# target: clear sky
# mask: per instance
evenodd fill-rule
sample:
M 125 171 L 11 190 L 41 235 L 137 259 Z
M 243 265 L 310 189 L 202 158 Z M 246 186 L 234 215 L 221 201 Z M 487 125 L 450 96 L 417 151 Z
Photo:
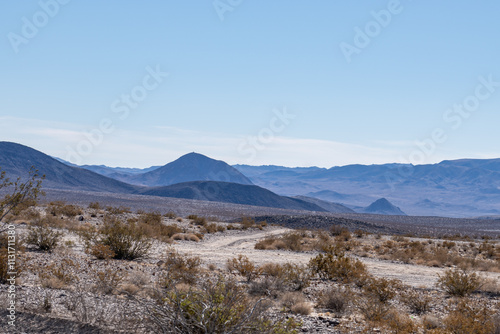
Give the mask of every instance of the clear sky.
M 447 159 L 500 157 L 500 42 L 500 2 L 492 0 L 478 2 L 459 0 L 438 1 L 230 0 L 147 0 L 84 0 L 4 1 L 0 1 L 0 140 L 18 142 L 75 163 L 133 167 L 161 166 L 192 150 L 234 164 L 274 164 L 290 166 L 325 166 L 398 162 L 432 163 Z

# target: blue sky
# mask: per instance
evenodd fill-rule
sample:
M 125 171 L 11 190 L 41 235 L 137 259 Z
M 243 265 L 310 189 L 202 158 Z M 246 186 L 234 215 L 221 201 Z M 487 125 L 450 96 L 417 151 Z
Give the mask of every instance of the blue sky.
M 15 141 L 76 163 L 136 167 L 165 164 L 192 150 L 234 164 L 276 164 L 290 166 L 325 166 L 398 162 L 433 163 L 446 159 L 500 157 L 500 109 L 500 44 L 498 40 L 500 3 L 495 1 L 476 3 L 469 1 L 345 1 L 265 0 L 169 1 L 26 0 L 0 2 L 0 102 L 0 140 Z M 121 99 L 134 94 L 137 99 L 128 104 Z M 453 106 L 468 104 L 468 110 L 460 112 Z M 156 82 L 151 74 L 156 71 L 162 73 Z

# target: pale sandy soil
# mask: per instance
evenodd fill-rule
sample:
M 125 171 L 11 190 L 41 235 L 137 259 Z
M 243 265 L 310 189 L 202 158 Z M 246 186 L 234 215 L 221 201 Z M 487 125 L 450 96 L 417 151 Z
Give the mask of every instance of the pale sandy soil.
M 225 266 L 226 261 L 240 254 L 246 255 L 251 260 L 258 265 L 272 262 L 277 263 L 284 263 L 289 262 L 306 264 L 313 257 L 318 253 L 314 252 L 294 252 L 278 250 L 256 250 L 254 247 L 257 241 L 269 235 L 279 235 L 291 231 L 285 228 L 273 227 L 263 231 L 257 230 L 237 231 L 233 231 L 208 235 L 206 239 L 198 243 L 189 242 L 185 241 L 176 243 L 174 246 L 180 252 L 198 256 L 207 264 L 212 263 L 221 268 Z M 358 257 L 367 267 L 370 273 L 375 276 L 401 280 L 405 284 L 414 287 L 423 287 L 430 288 L 434 287 L 439 274 L 442 274 L 447 268 L 440 268 L 400 263 L 389 261 Z M 496 279 L 500 279 L 500 273 L 481 273 L 482 276 Z

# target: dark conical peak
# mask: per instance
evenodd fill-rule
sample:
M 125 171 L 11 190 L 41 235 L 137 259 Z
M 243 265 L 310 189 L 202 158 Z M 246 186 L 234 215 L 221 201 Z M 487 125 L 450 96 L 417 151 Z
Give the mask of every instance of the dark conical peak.
M 385 214 L 394 215 L 406 215 L 400 208 L 394 205 L 385 198 L 380 198 L 374 202 L 364 209 L 364 212 L 369 213 Z
M 191 152 L 178 158 L 178 159 L 152 171 L 134 177 L 133 182 L 137 184 L 149 186 L 165 186 L 183 182 L 202 181 L 220 181 L 251 185 L 251 181 L 237 170 L 223 161 L 213 159 L 201 154 L 195 152 Z
M 214 160 L 216 159 L 209 158 L 209 157 L 199 153 L 193 152 L 186 154 L 178 158 L 177 160 Z

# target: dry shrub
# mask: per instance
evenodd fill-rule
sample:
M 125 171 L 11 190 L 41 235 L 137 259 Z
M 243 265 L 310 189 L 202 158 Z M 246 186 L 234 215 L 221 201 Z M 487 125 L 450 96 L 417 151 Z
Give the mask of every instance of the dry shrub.
M 422 321 L 423 327 L 425 331 L 425 333 L 440 333 L 440 329 L 442 332 L 444 327 L 442 320 L 432 315 L 428 315 L 424 317 L 423 316 Z
M 90 202 L 88 206 L 89 209 L 98 210 L 102 209 L 102 208 L 99 202 Z
M 469 272 L 464 269 L 455 268 L 454 270 L 447 270 L 443 275 L 439 275 L 437 286 L 441 288 L 450 295 L 455 296 L 463 297 L 468 295 L 480 288 L 481 284 L 481 278 L 477 274 L 473 272 Z
M 378 278 L 370 277 L 367 281 L 367 285 L 364 285 L 363 290 L 368 294 L 379 300 L 380 302 L 385 303 L 394 298 L 398 291 L 403 286 L 399 280 L 382 278 Z
M 259 280 L 252 281 L 250 285 L 249 292 L 252 295 L 257 295 L 266 296 L 270 297 L 277 298 L 280 293 L 284 291 L 285 287 L 284 286 L 284 282 L 280 278 L 271 276 L 269 277 L 265 277 Z
M 356 306 L 359 311 L 367 321 L 377 323 L 383 322 L 386 318 L 389 312 L 389 306 L 385 303 L 380 302 L 378 298 L 374 298 L 369 296 L 368 297 L 364 297 L 356 299 Z
M 189 215 L 187 218 L 193 221 L 192 222 L 192 223 L 198 226 L 203 226 L 207 224 L 207 220 L 206 217 L 199 217 L 196 215 Z
M 29 221 L 33 221 L 41 219 L 41 217 L 40 212 L 33 207 L 29 207 L 29 208 L 23 210 L 19 213 L 17 218 L 19 219 L 23 219 Z
M 160 212 L 154 211 L 156 212 L 150 212 L 141 214 L 139 218 L 139 221 L 142 223 L 151 225 L 156 226 L 161 224 L 162 222 L 162 216 Z
M 262 240 L 256 243 L 255 249 L 264 250 L 279 250 L 302 251 L 307 250 L 304 244 L 304 234 L 299 232 L 289 232 L 279 237 L 273 236 L 269 236 Z M 308 250 L 312 249 L 313 244 Z
M 132 295 L 134 295 L 138 294 L 141 289 L 136 285 L 131 283 L 124 283 L 123 285 L 122 283 L 120 290 L 126 294 L 134 296 Z
M 170 219 L 174 219 L 178 216 L 174 213 L 176 212 L 170 211 L 165 214 L 163 215 L 167 218 Z
M 150 278 L 148 275 L 141 271 L 136 270 L 128 274 L 127 278 L 128 282 L 132 283 L 138 287 L 143 287 L 150 283 Z
M 66 287 L 70 284 L 78 281 L 77 272 L 80 266 L 72 260 L 68 258 L 63 258 L 56 263 L 52 263 L 48 265 L 41 266 L 32 269 L 33 272 L 38 274 L 39 279 L 42 286 L 43 287 L 55 289 L 61 289 Z
M 45 224 L 38 222 L 29 227 L 29 232 L 25 242 L 28 244 L 34 246 L 39 250 L 48 252 L 52 252 L 59 243 L 61 241 L 62 233 L 54 231 Z
M 217 224 L 213 223 L 208 224 L 208 223 L 204 225 L 204 227 L 206 230 L 206 232 L 210 234 L 215 233 L 218 231 L 218 227 Z
M 71 218 L 76 216 L 77 215 L 82 215 L 83 213 L 82 209 L 79 207 L 75 205 L 70 205 L 66 204 L 60 201 L 50 202 L 48 208 L 48 212 L 54 216 L 58 216 L 63 215 Z
M 88 249 L 98 245 L 108 246 L 111 251 L 115 254 L 114 257 L 116 259 L 133 260 L 145 257 L 148 253 L 152 245 L 147 233 L 143 227 L 137 223 L 133 222 L 126 224 L 122 222 L 114 217 L 105 217 L 103 226 L 99 229 L 92 227 L 88 227 L 79 231 L 78 233 Z
M 163 332 L 178 334 L 217 333 L 275 334 L 282 333 L 297 333 L 298 323 L 292 318 L 286 320 L 280 317 L 271 319 L 266 313 L 267 309 L 266 305 L 260 300 L 256 303 L 251 301 L 240 286 L 235 282 L 220 276 L 216 279 L 204 281 L 199 287 L 180 290 L 175 289 L 166 295 L 163 303 L 154 305 L 149 314 L 155 315 L 150 319 L 157 327 L 152 331 L 156 333 Z
M 318 297 L 318 306 L 324 309 L 334 312 L 338 316 L 342 316 L 346 311 L 349 305 L 349 302 L 353 293 L 349 288 L 330 288 L 324 291 L 321 291 Z
M 255 221 L 252 219 L 247 217 L 243 217 L 240 223 L 241 228 L 244 230 L 251 228 L 256 226 Z
M 119 284 L 124 280 L 125 276 L 121 270 L 110 268 L 105 268 L 107 269 L 96 271 L 95 274 L 95 290 L 100 293 L 107 294 L 111 294 L 115 292 L 118 288 Z
M 194 257 L 183 255 L 173 249 L 169 249 L 163 265 L 164 271 L 162 281 L 162 285 L 168 289 L 178 283 L 195 284 L 201 271 L 200 265 L 203 263 L 199 257 Z
M 95 257 L 100 260 L 108 260 L 114 257 L 115 253 L 111 250 L 110 246 L 101 244 L 96 244 L 86 249 L 87 253 Z
M 304 265 L 290 263 L 286 263 L 280 267 L 282 267 L 281 279 L 282 278 L 285 284 L 290 290 L 300 291 L 306 288 L 310 285 L 310 281 L 312 277 L 311 271 L 310 271 L 308 266 Z
M 496 279 L 490 278 L 485 278 L 482 283 L 480 289 L 483 293 L 484 292 L 494 295 L 500 295 L 500 285 Z
M 281 303 L 286 309 L 290 309 L 292 306 L 297 304 L 306 302 L 305 295 L 299 292 L 285 292 L 280 298 Z
M 312 313 L 313 309 L 310 303 L 306 302 L 302 302 L 294 305 L 290 308 L 291 312 L 295 314 L 306 315 L 310 315 L 308 314 Z
M 259 241 L 255 244 L 254 248 L 258 250 L 270 250 L 285 249 L 285 244 L 280 240 L 276 237 L 272 236 L 270 236 Z M 227 230 L 233 229 L 233 225 L 229 225 Z
M 432 299 L 431 297 L 422 292 L 417 291 L 410 289 L 400 295 L 401 301 L 406 305 L 407 305 L 412 313 L 419 315 L 429 312 Z
M 131 211 L 130 207 L 121 206 L 117 207 L 108 206 L 107 208 L 106 206 L 106 211 L 113 215 L 125 214 L 126 213 L 131 213 Z
M 247 279 L 247 282 L 251 282 L 254 279 L 260 275 L 261 271 L 260 269 L 256 267 L 254 263 L 250 261 L 248 257 L 241 254 L 239 254 L 238 257 L 232 259 L 228 259 L 226 265 L 227 269 L 231 272 L 237 271 L 239 274 Z
M 489 309 L 489 308 L 486 304 L 464 298 L 459 301 L 455 307 L 449 306 L 450 311 L 448 315 L 444 320 L 444 322 L 446 329 L 455 334 L 468 334 L 472 333 L 477 334 L 492 334 L 497 330 L 496 325 L 495 312 Z
M 283 269 L 281 265 L 276 263 L 266 263 L 261 266 L 261 273 L 264 275 L 272 276 L 277 277 L 281 275 L 282 275 L 282 273 Z
M 361 261 L 347 257 L 344 252 L 338 250 L 330 247 L 327 252 L 323 254 L 320 254 L 310 260 L 309 265 L 311 272 L 318 275 L 322 279 L 327 279 L 347 283 L 354 282 L 360 285 L 362 284 L 368 275 L 366 267 Z
M 407 315 L 399 312 L 393 309 L 387 316 L 385 322 L 386 326 L 395 334 L 409 334 L 418 333 L 418 327 L 416 323 Z

